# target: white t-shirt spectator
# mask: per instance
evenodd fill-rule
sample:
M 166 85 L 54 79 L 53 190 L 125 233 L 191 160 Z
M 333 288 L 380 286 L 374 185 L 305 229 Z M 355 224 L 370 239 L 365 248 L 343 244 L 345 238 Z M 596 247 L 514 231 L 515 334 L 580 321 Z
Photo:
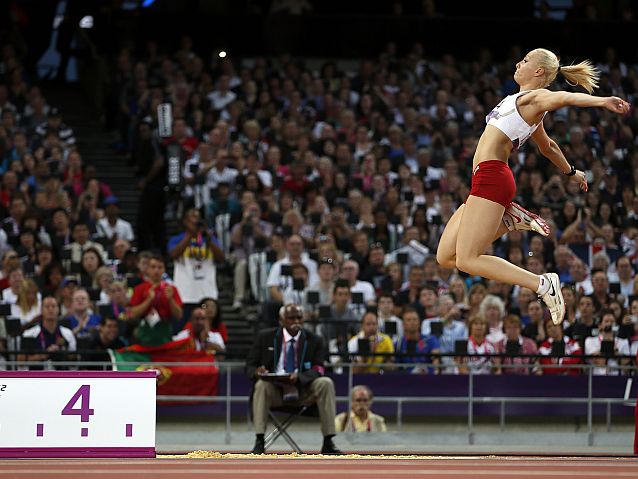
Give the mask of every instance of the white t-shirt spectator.
M 195 237 L 191 239 L 191 244 L 185 248 L 181 256 L 174 261 L 174 282 L 184 303 L 199 303 L 202 298 L 210 297 L 216 300 L 218 296 L 218 291 L 216 279 L 216 266 L 212 250 L 206 246 L 203 238 Z M 168 248 L 169 254 L 184 237 L 185 233 L 181 233 L 169 239 Z M 218 240 L 212 239 L 217 244 Z
M 214 344 L 218 345 L 225 350 L 226 348 L 225 343 L 221 334 L 217 332 L 209 331 L 207 337 L 207 343 Z M 173 340 L 176 341 L 182 340 L 188 338 L 191 334 L 191 330 L 182 330 L 173 337 Z M 199 341 L 195 341 L 195 346 L 197 351 L 203 350 L 203 346 Z
M 15 304 L 17 301 L 17 295 L 10 289 L 12 288 L 5 288 L 7 289 L 2 290 L 2 302 L 8 304 Z
M 600 353 L 601 349 L 601 344 L 603 339 L 602 335 L 585 338 L 585 355 L 591 355 Z M 614 359 L 608 359 L 607 364 L 608 367 L 596 367 L 592 370 L 594 375 L 619 375 L 619 370 L 615 369 L 618 365 L 618 361 Z M 616 355 L 630 355 L 630 349 L 628 340 L 614 337 L 614 347 Z
M 292 276 L 285 276 L 281 274 L 282 266 L 291 264 L 289 257 L 287 255 L 286 257 L 273 263 L 269 273 L 266 285 L 267 289 L 274 286 L 279 287 L 282 292 L 293 285 Z M 313 284 L 319 281 L 317 270 L 317 263 L 309 257 L 305 252 L 301 254 L 301 261 L 308 270 L 308 284 Z
M 220 110 L 226 107 L 230 103 L 236 99 L 236 94 L 230 90 L 223 92 L 216 90 L 207 95 L 207 97 L 210 102 L 213 109 L 216 110 Z
M 123 239 L 130 242 L 134 241 L 135 238 L 131 224 L 127 221 L 120 218 L 117 218 L 115 226 L 111 226 L 107 218 L 102 218 L 98 220 L 97 228 L 99 236 L 108 238 L 109 240 L 113 239 L 114 235 L 117 235 L 117 239 Z
M 359 292 L 363 293 L 363 297 L 364 303 L 372 302 L 376 302 L 376 294 L 374 288 L 370 282 L 357 280 L 354 285 L 350 289 L 352 293 Z
M 67 343 L 68 345 L 67 351 L 76 351 L 77 347 L 77 342 L 72 330 L 63 326 L 59 326 L 59 330 L 61 335 Z M 27 338 L 36 338 L 40 335 L 41 331 L 41 325 L 39 324 L 25 331 L 22 335 L 22 337 Z

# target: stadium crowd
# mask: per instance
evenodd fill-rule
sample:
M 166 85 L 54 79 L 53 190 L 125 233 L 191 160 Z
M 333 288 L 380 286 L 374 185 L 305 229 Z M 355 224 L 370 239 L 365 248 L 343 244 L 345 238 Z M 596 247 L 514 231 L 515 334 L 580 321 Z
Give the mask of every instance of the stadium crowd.
M 119 217 L 118 200 L 77 148 L 72 128 L 62 121 L 64 105 L 50 106 L 10 44 L 4 45 L 0 65 L 0 191 L 3 319 L 0 323 L 0 351 L 33 349 L 30 359 L 45 360 L 60 350 L 117 348 L 127 344 L 159 345 L 190 334 L 210 351 L 224 351 L 228 336 L 219 316 L 217 265 L 228 264 L 233 275 L 233 308 L 240 310 L 251 304 L 261 305 L 262 327 L 277 325 L 279 306 L 292 303 L 304 306 L 306 326 L 324 337 L 333 369 L 352 358 L 361 372 L 378 373 L 382 363 L 411 363 L 409 373 L 467 373 L 469 366 L 484 374 L 579 374 L 571 365 L 591 362 L 597 374 L 619 374 L 611 366 L 630 363 L 638 351 L 638 153 L 636 109 L 623 118 L 602 110 L 560 110 L 546 116 L 545 129 L 559 143 L 569 162 L 588 173 L 589 193 L 582 193 L 531 146 L 513 151 L 510 161 L 517 183 L 517 201 L 552 224 L 549 238 L 516 230 L 494 243 L 491 252 L 535 273 L 559 272 L 567 308 L 564 325 L 554 326 L 534 292 L 442 268 L 434 259 L 439 238 L 448 219 L 469 193 L 471 160 L 488 111 L 516 88 L 510 72 L 523 53 L 517 46 L 500 62 L 484 49 L 474 62 L 463 63 L 448 55 L 432 60 L 418 42 L 403 56 L 392 42 L 374 59 L 363 59 L 354 71 L 342 71 L 336 62 L 324 61 L 316 71 L 289 55 L 242 61 L 199 54 L 189 36 L 182 36 L 178 51 L 164 52 L 151 40 L 140 50 L 123 47 L 111 64 L 105 125 L 118 135 L 118 148 L 128 153 L 138 172 L 139 212 L 135 227 Z M 617 95 L 634 104 L 638 90 L 638 65 L 623 63 L 611 47 L 597 65 L 601 72 L 599 94 Z M 167 153 L 176 151 L 183 165 L 181 183 L 167 188 Z M 172 136 L 159 137 L 157 107 L 164 102 L 172 105 Z M 182 217 L 182 233 L 167 239 L 165 219 L 167 208 Z M 195 329 L 189 321 L 192 311 L 206 317 L 206 324 Z

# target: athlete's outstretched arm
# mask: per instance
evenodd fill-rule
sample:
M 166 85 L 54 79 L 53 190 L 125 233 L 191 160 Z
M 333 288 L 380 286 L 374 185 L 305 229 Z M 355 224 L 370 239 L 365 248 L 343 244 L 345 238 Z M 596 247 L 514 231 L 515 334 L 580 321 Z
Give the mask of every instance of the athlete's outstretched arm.
M 619 114 L 626 114 L 629 110 L 630 104 L 624 100 L 618 97 L 604 97 L 594 96 L 583 93 L 576 93 L 561 91 L 552 91 L 544 89 L 539 89 L 534 96 L 534 107 L 539 111 L 552 111 L 566 106 L 585 107 L 602 107 Z

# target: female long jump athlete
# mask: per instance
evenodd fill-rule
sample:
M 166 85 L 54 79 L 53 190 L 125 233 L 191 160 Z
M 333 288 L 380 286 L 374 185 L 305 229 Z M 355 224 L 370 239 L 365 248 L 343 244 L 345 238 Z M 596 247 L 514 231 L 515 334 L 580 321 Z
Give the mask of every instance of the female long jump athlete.
M 449 221 L 442 235 L 437 252 L 437 262 L 448 268 L 456 267 L 466 273 L 528 288 L 536 292 L 548 307 L 554 324 L 561 324 L 565 313 L 559 277 L 556 273 L 537 275 L 516 266 L 501 258 L 484 254 L 490 244 L 511 229 L 532 229 L 546 235 L 548 226 L 543 220 L 511 202 L 516 192 L 515 180 L 507 162 L 512 150 L 518 148 L 531 137 L 542 154 L 573 181 L 578 182 L 582 191 L 588 191 L 584 173 L 568 163 L 556 142 L 549 138 L 541 123 L 546 113 L 566 106 L 585 107 L 603 107 L 620 115 L 628 112 L 630 105 L 619 97 L 597 97 L 589 95 L 597 87 L 598 73 L 588 61 L 569 66 L 560 66 L 557 56 L 546 49 L 535 49 L 517 63 L 514 79 L 521 89 L 518 93 L 508 96 L 498 104 L 486 118 L 487 126 L 479 140 L 473 160 L 472 188 L 465 204 L 458 208 Z M 581 85 L 589 94 L 546 90 L 555 79 L 559 71 L 571 85 Z M 521 223 L 511 224 L 512 215 L 522 219 Z

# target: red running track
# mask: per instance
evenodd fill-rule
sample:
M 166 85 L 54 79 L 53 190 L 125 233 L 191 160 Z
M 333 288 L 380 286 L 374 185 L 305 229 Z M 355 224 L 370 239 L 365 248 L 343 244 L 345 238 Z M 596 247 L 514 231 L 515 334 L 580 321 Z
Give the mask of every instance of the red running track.
M 347 459 L 319 458 L 280 458 L 204 459 L 146 459 L 114 460 L 110 459 L 92 460 L 0 460 L 0 478 L 25 479 L 72 479 L 89 477 L 98 479 L 125 478 L 143 479 L 176 478 L 186 479 L 199 477 L 232 479 L 345 478 L 351 479 L 396 478 L 442 478 L 449 479 L 474 478 L 507 479 L 511 478 L 574 479 L 583 479 L 591 477 L 612 478 L 638 478 L 638 458 L 566 457 L 532 457 L 484 456 L 421 458 L 410 459 L 372 456 L 368 458 Z

